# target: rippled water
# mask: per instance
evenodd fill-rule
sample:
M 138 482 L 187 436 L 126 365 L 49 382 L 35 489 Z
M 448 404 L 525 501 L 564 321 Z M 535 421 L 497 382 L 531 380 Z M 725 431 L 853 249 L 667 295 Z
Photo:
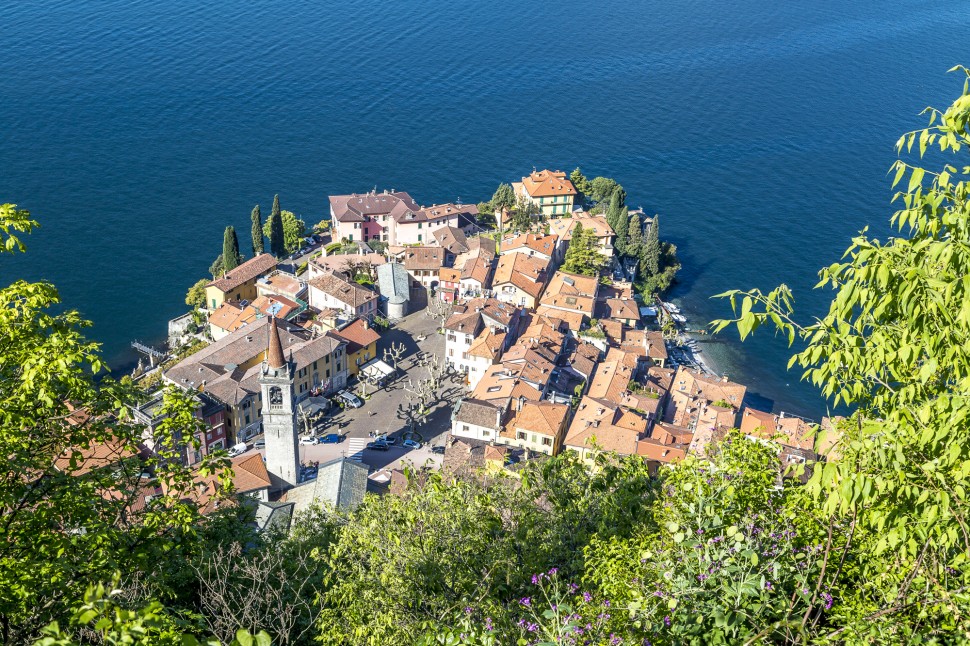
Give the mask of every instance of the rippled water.
M 313 223 L 327 211 L 326 195 L 375 187 L 405 189 L 423 203 L 486 199 L 498 183 L 546 166 L 615 176 L 628 191 L 630 203 L 661 214 L 663 235 L 678 244 L 685 266 L 675 297 L 696 323 L 727 314 L 726 305 L 707 298 L 723 289 L 787 283 L 796 289 L 803 318 L 819 312 L 828 295 L 810 292 L 817 268 L 836 259 L 852 234 L 868 224 L 885 236 L 890 209 L 887 170 L 898 134 L 919 125 L 918 110 L 954 97 L 961 82 L 944 71 L 957 62 L 969 63 L 967 3 L 891 0 L 882 3 L 652 2 L 343 2 L 72 1 L 0 3 L 4 36 L 0 57 L 0 199 L 28 207 L 43 223 L 26 257 L 0 262 L 0 280 L 50 278 L 68 302 L 89 316 L 113 366 L 130 365 L 129 340 L 163 337 L 166 320 L 182 312 L 185 289 L 202 275 L 220 250 L 223 226 L 231 224 L 248 240 L 248 212 L 257 201 L 266 212 L 275 192 L 283 205 Z M 750 344 L 709 344 L 715 363 L 776 408 L 819 416 L 825 407 L 814 391 L 785 370 L 785 346 L 764 335 Z

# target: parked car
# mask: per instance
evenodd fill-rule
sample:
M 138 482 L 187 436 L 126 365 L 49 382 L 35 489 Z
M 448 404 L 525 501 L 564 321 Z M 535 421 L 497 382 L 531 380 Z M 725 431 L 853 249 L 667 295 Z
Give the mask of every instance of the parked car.
M 409 440 L 404 440 L 403 445 L 405 447 L 414 449 L 418 449 L 422 448 L 422 444 L 419 442 L 414 440 L 408 439 Z
M 431 449 L 432 453 L 444 455 L 446 451 L 445 446 L 441 445 L 437 446 L 435 446 Z
M 318 443 L 317 438 L 313 436 L 301 436 L 299 440 L 299 445 L 314 445 Z
M 331 433 L 323 436 L 320 439 L 320 443 L 327 444 L 336 444 L 343 440 L 343 436 L 335 433 Z
M 379 433 L 374 436 L 374 442 L 382 442 L 392 446 L 396 444 L 396 438 L 390 437 L 385 433 Z
M 254 448 L 257 449 L 265 448 L 265 440 L 264 438 L 260 438 L 255 441 L 253 445 Z
M 344 404 L 353 408 L 359 408 L 364 404 L 358 397 L 346 390 L 342 390 L 336 394 L 336 398 L 345 403 Z
M 229 457 L 235 457 L 242 454 L 248 450 L 248 446 L 244 443 L 238 443 L 227 450 Z
M 382 442 L 369 442 L 365 448 L 371 450 L 384 451 L 388 451 L 389 447 L 386 443 Z

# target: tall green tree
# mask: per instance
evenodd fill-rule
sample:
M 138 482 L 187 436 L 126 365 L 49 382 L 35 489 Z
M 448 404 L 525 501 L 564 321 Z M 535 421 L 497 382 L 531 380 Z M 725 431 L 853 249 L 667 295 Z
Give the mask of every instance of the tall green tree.
M 597 276 L 607 260 L 598 250 L 594 230 L 582 227 L 578 222 L 572 232 L 562 268 L 565 272 L 591 276 Z
M 627 228 L 627 239 L 624 251 L 624 254 L 628 257 L 639 260 L 644 242 L 642 228 L 642 223 L 638 213 L 634 213 L 629 216 Z
M 516 207 L 517 199 L 513 189 L 511 185 L 506 183 L 502 183 L 497 188 L 491 199 L 491 204 L 494 210 L 500 210 L 504 208 L 511 210 Z
M 266 224 L 266 236 L 270 241 L 270 248 L 272 253 L 277 257 L 281 257 L 286 255 L 285 235 L 282 217 L 279 204 L 279 197 L 277 193 L 274 197 L 273 205 L 270 216 Z
M 233 226 L 227 226 L 224 232 L 223 249 L 222 255 L 224 271 L 228 272 L 237 267 L 241 262 L 238 239 Z
M 590 183 L 590 197 L 596 202 L 610 202 L 615 194 L 619 193 L 621 205 L 625 199 L 626 195 L 621 185 L 612 178 L 600 177 L 596 177 Z
M 588 196 L 591 190 L 590 183 L 578 166 L 570 175 L 570 180 L 576 189 L 578 191 L 585 196 Z
M 836 404 L 851 406 L 857 413 L 843 428 L 836 458 L 813 470 L 806 489 L 821 503 L 830 533 L 826 543 L 832 566 L 809 592 L 815 605 L 823 590 L 835 592 L 837 606 L 830 610 L 841 626 L 828 631 L 828 640 L 877 643 L 925 643 L 938 640 L 965 641 L 970 633 L 970 523 L 970 268 L 970 130 L 970 70 L 958 68 L 965 80 L 962 94 L 946 110 L 927 108 L 928 126 L 902 135 L 898 142 L 893 182 L 900 207 L 891 220 L 899 232 L 883 242 L 860 232 L 839 262 L 821 270 L 819 286 L 836 291 L 827 313 L 806 326 L 793 319 L 793 294 L 784 284 L 766 294 L 757 290 L 727 292 L 737 318 L 716 322 L 715 331 L 736 324 L 742 339 L 764 324 L 776 326 L 793 343 L 799 336 L 806 345 L 788 364 L 801 366 L 802 374 Z M 840 582 L 844 563 L 853 570 L 855 584 Z M 800 625 L 815 627 L 819 615 L 807 613 Z M 922 159 L 940 162 L 933 169 L 922 166 Z
M 261 214 L 259 205 L 257 203 L 254 207 L 251 213 L 251 234 L 254 257 L 264 252 L 264 244 Z
M 655 216 L 647 228 L 646 235 L 641 250 L 639 258 L 640 263 L 639 272 L 644 277 L 650 277 L 659 273 L 661 260 L 661 245 L 659 239 L 659 235 L 658 218 Z
M 299 249 L 306 234 L 306 226 L 304 222 L 296 217 L 294 213 L 283 209 L 280 215 L 280 220 L 283 233 L 283 255 L 291 253 Z M 272 238 L 272 219 L 267 221 L 264 227 L 268 237 Z
M 617 252 L 621 255 L 628 255 L 628 235 L 629 219 L 627 206 L 623 206 L 616 220 L 617 227 L 614 229 L 616 236 L 614 245 Z
M 606 221 L 615 232 L 619 227 L 619 221 L 622 214 L 623 204 L 621 195 L 618 193 L 614 193 L 610 198 L 610 202 L 605 215 Z

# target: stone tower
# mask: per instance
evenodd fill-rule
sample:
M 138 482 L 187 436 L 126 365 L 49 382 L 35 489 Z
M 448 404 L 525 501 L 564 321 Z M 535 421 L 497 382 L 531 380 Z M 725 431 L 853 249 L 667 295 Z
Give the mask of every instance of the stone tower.
M 276 318 L 272 316 L 269 328 L 269 337 L 266 359 L 262 365 L 259 379 L 262 397 L 262 421 L 265 443 L 266 467 L 274 481 L 274 488 L 284 489 L 296 486 L 299 477 L 297 424 L 293 389 L 294 371 L 292 364 L 285 360 Z

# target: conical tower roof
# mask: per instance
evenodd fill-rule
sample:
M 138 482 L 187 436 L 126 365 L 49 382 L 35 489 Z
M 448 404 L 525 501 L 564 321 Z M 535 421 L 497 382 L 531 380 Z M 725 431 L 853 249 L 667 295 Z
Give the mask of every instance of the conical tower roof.
M 267 353 L 267 359 L 268 367 L 272 369 L 281 369 L 286 365 L 281 341 L 277 324 L 277 320 L 274 315 L 271 320 Z

